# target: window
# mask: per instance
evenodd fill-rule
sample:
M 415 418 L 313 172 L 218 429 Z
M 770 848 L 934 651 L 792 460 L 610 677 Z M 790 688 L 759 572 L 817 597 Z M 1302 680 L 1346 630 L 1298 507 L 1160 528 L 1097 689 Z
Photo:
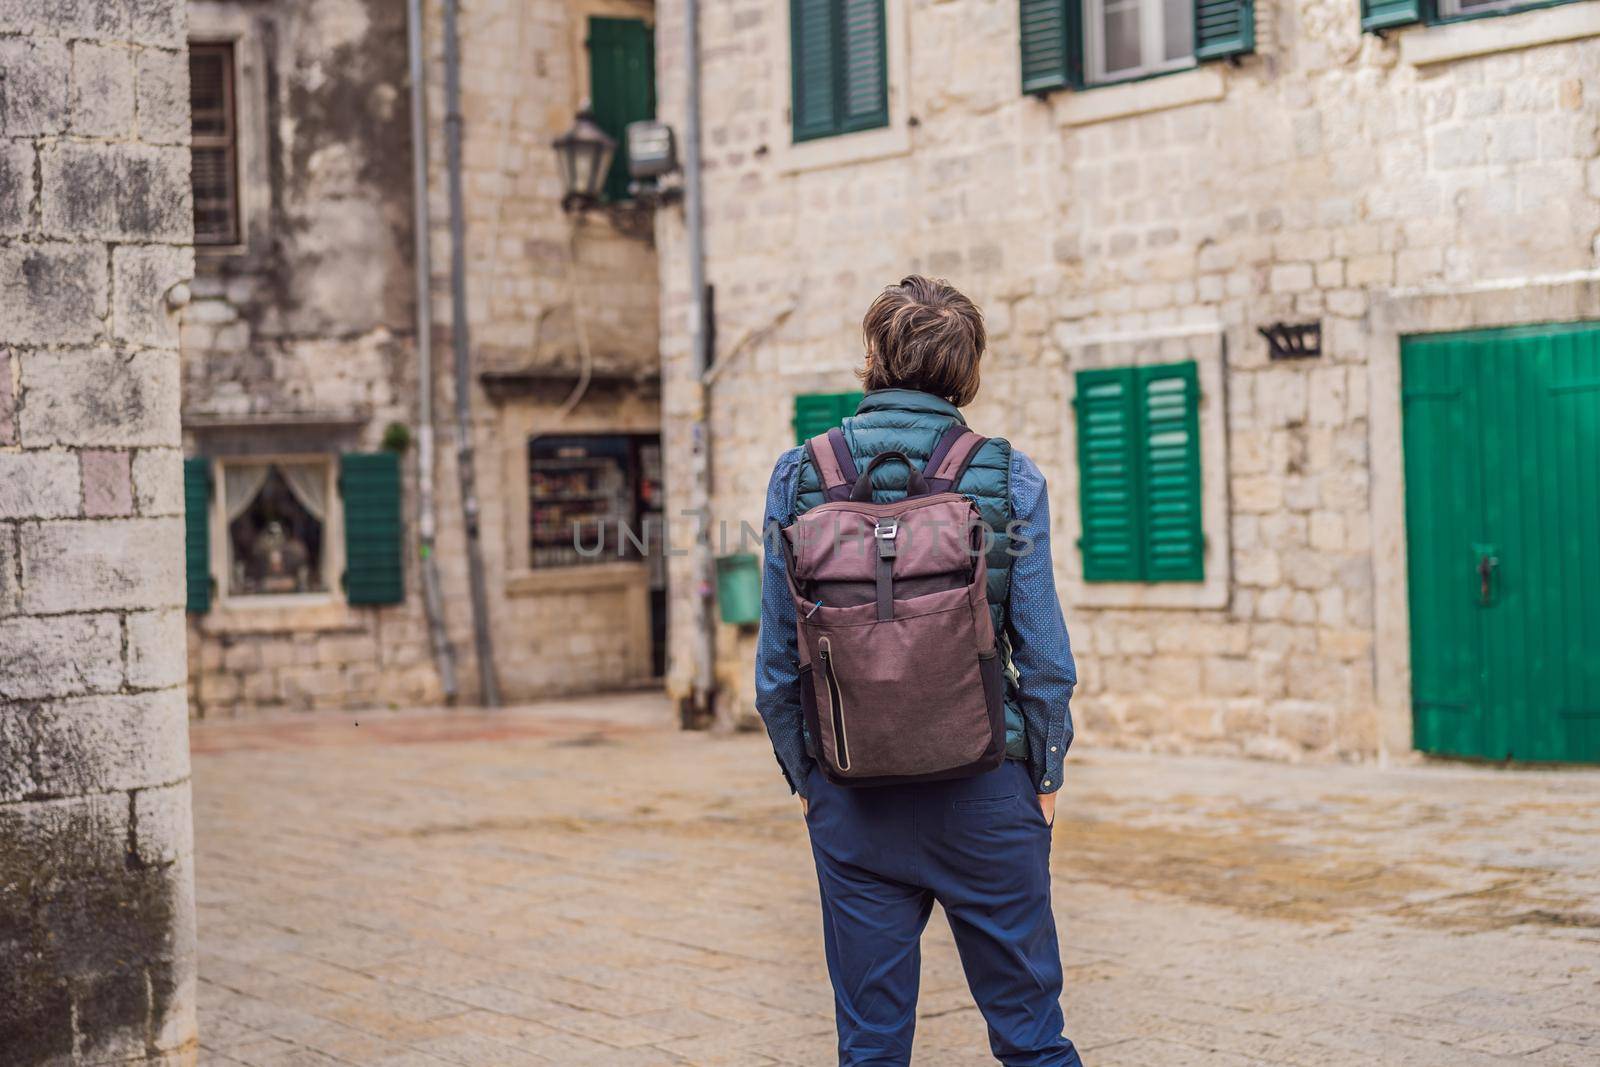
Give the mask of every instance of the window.
M 1060 88 L 1082 88 L 1186 69 L 1195 63 L 1248 53 L 1254 50 L 1253 0 L 1020 0 L 1020 39 L 1022 86 L 1025 93 L 1041 93 Z
M 190 66 L 192 186 L 195 239 L 196 245 L 232 245 L 240 243 L 234 48 L 231 43 L 190 43 Z
M 885 0 L 790 0 L 791 70 L 791 114 L 795 142 L 888 126 L 888 105 Z
M 864 394 L 857 391 L 853 392 L 822 394 L 805 394 L 796 396 L 792 421 L 796 436 L 796 444 L 803 444 L 811 438 L 841 424 L 844 418 L 855 414 Z
M 1119 582 L 1204 581 L 1204 536 L 1202 530 L 1198 368 L 1194 361 L 1182 363 L 1084 370 L 1076 374 L 1079 480 L 1084 580 Z
M 610 202 L 628 199 L 630 181 L 627 156 L 626 127 L 631 122 L 653 119 L 656 115 L 653 31 L 649 25 L 638 19 L 590 18 L 587 45 L 589 55 L 591 106 L 597 123 L 619 143 L 604 188 L 604 198 Z
M 1374 32 L 1418 22 L 1433 23 L 1475 18 L 1488 15 L 1507 14 L 1532 8 L 1555 6 L 1574 0 L 1361 0 L 1361 25 L 1364 30 Z
M 329 589 L 326 544 L 330 500 L 334 491 L 331 456 L 265 461 L 227 459 L 221 462 L 221 493 L 225 519 L 225 594 L 229 597 L 323 593 Z
M 659 439 L 640 435 L 638 434 L 535 436 L 529 441 L 529 564 L 532 569 L 598 564 L 660 555 L 662 489 Z
M 184 461 L 186 564 L 189 613 L 207 613 L 217 592 L 238 607 L 272 603 L 274 598 L 326 597 L 341 589 L 351 605 L 394 604 L 404 600 L 400 464 L 396 453 L 263 457 L 189 458 Z
M 1092 84 L 1127 79 L 1191 66 L 1193 62 L 1194 13 L 1192 0 L 1087 0 L 1088 81 Z

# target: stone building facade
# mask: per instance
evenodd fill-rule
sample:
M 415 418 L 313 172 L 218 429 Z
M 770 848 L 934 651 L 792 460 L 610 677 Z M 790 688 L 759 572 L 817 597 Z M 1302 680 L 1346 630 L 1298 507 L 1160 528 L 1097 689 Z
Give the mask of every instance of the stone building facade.
M 0 3 L 0 753 L 0 1059 L 8 1064 L 195 1063 L 195 951 L 188 745 L 184 699 L 182 513 L 177 313 L 192 268 L 182 0 L 140 0 L 115 4 Z
M 195 88 L 196 195 L 201 206 L 193 302 L 183 316 L 185 453 L 190 457 L 190 699 L 196 715 L 226 715 L 257 710 L 418 705 L 444 696 L 424 616 L 417 546 L 419 387 L 406 5 L 365 0 L 193 0 L 189 35 Z M 460 16 L 468 312 L 473 364 L 470 404 L 497 675 L 508 700 L 635 683 L 652 678 L 651 575 L 644 561 L 534 560 L 530 531 L 544 513 L 530 499 L 536 468 L 566 475 L 586 462 L 638 494 L 641 451 L 657 433 L 654 250 L 628 227 L 564 214 L 551 144 L 591 92 L 587 42 L 591 18 L 649 23 L 651 5 L 633 0 L 504 0 L 465 6 Z M 445 623 L 465 703 L 478 695 L 455 450 L 441 5 L 427 3 L 425 19 L 438 543 Z M 374 539 L 393 549 L 397 527 L 403 548 L 374 561 Z M 619 454 L 598 459 L 563 455 L 593 449 Z
M 854 390 L 861 314 L 880 287 L 914 271 L 951 279 L 986 310 L 990 346 L 970 423 L 1021 446 L 1051 479 L 1056 569 L 1082 676 L 1074 710 L 1081 737 L 1096 742 L 1294 758 L 1399 756 L 1420 747 L 1499 757 L 1515 753 L 1414 737 L 1413 711 L 1430 697 L 1412 651 L 1431 649 L 1419 610 L 1418 507 L 1424 482 L 1461 477 L 1445 450 L 1419 458 L 1413 407 L 1402 412 L 1401 356 L 1410 335 L 1565 323 L 1594 317 L 1600 171 L 1596 168 L 1600 5 L 1579 3 L 1363 30 L 1363 8 L 1351 0 L 1256 0 L 1252 46 L 1224 61 L 1179 60 L 1117 84 L 1024 93 L 1017 0 L 890 0 L 849 9 L 882 13 L 886 100 L 870 129 L 796 140 L 790 13 L 787 6 L 744 0 L 703 11 L 707 277 L 715 289 L 719 368 L 710 403 L 716 515 L 757 522 L 773 457 L 796 441 L 785 414 L 797 395 Z M 1084 371 L 1171 364 L 1193 365 L 1199 400 L 1188 442 L 1199 450 L 1202 567 L 1182 582 L 1085 580 L 1077 410 Z M 683 227 L 671 217 L 661 223 L 663 377 L 667 423 L 692 415 Z M 717 643 L 729 718 L 749 721 L 753 632 L 721 627 Z M 1567 605 L 1577 625 L 1550 652 L 1595 699 L 1592 607 Z M 1445 564 L 1462 588 L 1441 615 L 1470 622 L 1479 583 L 1473 567 L 1500 561 L 1465 544 Z M 1273 360 L 1261 328 L 1319 325 L 1320 356 Z M 671 687 L 689 686 L 691 603 L 675 602 Z M 1100 5 L 1022 3 L 1032 33 L 1060 14 L 1092 27 Z M 679 70 L 682 0 L 660 5 L 663 70 Z M 663 117 L 682 126 L 683 81 L 673 72 L 662 78 Z M 668 429 L 670 482 L 688 478 L 687 437 Z M 1584 741 L 1575 720 L 1565 758 L 1600 759 L 1600 737 Z M 1505 566 L 1490 579 L 1516 595 L 1516 580 Z M 1092 77 L 1096 52 L 1074 73 Z

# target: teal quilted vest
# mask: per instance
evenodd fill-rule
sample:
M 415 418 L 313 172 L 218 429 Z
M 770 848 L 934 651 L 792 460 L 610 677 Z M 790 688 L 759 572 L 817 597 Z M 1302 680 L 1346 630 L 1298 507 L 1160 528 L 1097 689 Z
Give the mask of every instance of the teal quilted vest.
M 1005 533 L 1012 518 L 1010 486 L 1011 446 L 1004 438 L 990 438 L 979 450 L 954 489 L 972 499 L 995 536 L 986 555 L 988 602 L 1006 667 L 1008 694 L 1006 702 L 1007 754 L 1014 759 L 1027 758 L 1021 715 L 1013 698 L 1015 673 L 1011 665 L 1009 640 L 1005 624 L 1012 562 Z M 844 420 L 843 431 L 858 469 L 864 469 L 873 457 L 887 451 L 903 451 L 921 470 L 943 432 L 954 423 L 966 423 L 956 407 L 941 398 L 914 390 L 890 389 L 868 393 L 858 407 L 857 414 Z M 824 502 L 823 485 L 809 458 L 803 454 L 791 512 L 797 516 Z M 908 472 L 903 464 L 892 462 L 879 467 L 872 475 L 875 503 L 899 500 L 905 493 Z

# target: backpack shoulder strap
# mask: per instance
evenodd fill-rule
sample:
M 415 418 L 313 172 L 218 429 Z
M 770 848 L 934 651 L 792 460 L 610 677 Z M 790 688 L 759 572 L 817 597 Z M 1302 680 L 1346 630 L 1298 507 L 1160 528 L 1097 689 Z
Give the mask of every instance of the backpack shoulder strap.
M 814 436 L 806 442 L 807 453 L 823 485 L 825 498 L 829 502 L 847 500 L 859 475 L 842 430 L 836 426 L 825 433 Z
M 970 465 L 977 452 L 988 439 L 957 423 L 944 432 L 935 446 L 924 469 L 924 475 L 931 493 L 952 491 Z

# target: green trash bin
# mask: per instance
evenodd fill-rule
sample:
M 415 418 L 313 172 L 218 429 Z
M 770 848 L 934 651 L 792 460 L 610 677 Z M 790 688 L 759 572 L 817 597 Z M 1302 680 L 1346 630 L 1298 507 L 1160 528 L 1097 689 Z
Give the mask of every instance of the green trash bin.
M 751 625 L 759 622 L 761 596 L 760 563 L 756 554 L 740 553 L 718 557 L 715 562 L 717 583 L 717 597 L 722 622 L 735 625 Z

